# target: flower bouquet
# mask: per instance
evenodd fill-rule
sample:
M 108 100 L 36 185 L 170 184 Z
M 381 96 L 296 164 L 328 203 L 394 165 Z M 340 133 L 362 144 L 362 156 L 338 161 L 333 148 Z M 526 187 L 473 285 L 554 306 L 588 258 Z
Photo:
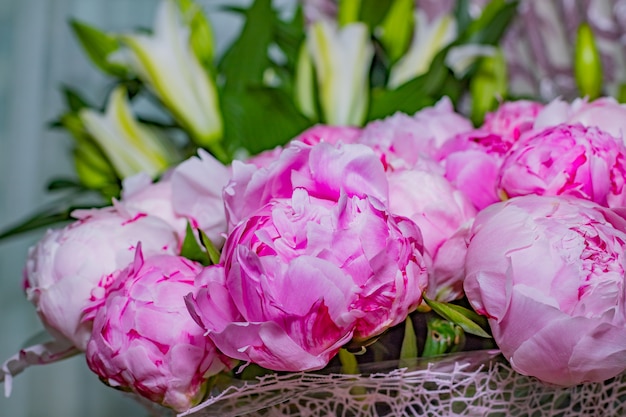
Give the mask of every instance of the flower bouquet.
M 544 103 L 528 100 L 485 102 L 480 95 L 494 92 L 502 83 L 496 70 L 499 54 L 483 55 L 467 40 L 498 40 L 488 28 L 515 8 L 506 2 L 491 1 L 479 18 L 459 25 L 423 73 L 401 78 L 402 59 L 410 57 L 411 47 L 396 51 L 386 40 L 411 2 L 393 2 L 372 28 L 388 28 L 373 37 L 385 48 L 390 65 L 377 64 L 366 26 L 353 16 L 374 16 L 345 6 L 339 12 L 341 31 L 324 20 L 311 24 L 298 52 L 299 79 L 281 78 L 274 61 L 255 80 L 276 76 L 274 87 L 247 84 L 232 74 L 247 74 L 236 54 L 227 52 L 221 62 L 226 80 L 220 85 L 207 44 L 208 22 L 190 1 L 166 1 L 160 9 L 153 36 L 139 34 L 114 37 L 83 24 L 73 23 L 82 42 L 92 45 L 92 60 L 118 78 L 103 115 L 68 92 L 74 106 L 59 122 L 74 135 L 76 164 L 81 186 L 114 197 L 109 204 L 72 210 L 68 224 L 50 229 L 30 251 L 24 272 L 24 289 L 46 329 L 48 338 L 25 347 L 2 365 L 1 377 L 8 392 L 13 377 L 30 365 L 49 363 L 83 353 L 88 366 L 106 385 L 135 395 L 158 415 L 461 415 L 584 415 L 599 406 L 623 412 L 626 330 L 625 292 L 626 202 L 626 108 L 609 97 Z M 128 99 L 147 93 L 169 111 L 173 126 L 136 119 Z M 247 24 L 232 48 L 248 47 L 258 28 Z M 258 0 L 246 12 L 249 20 L 265 15 L 269 3 Z M 250 142 L 255 133 L 250 120 L 273 131 L 257 133 L 270 141 Z M 6 233 L 26 230 L 46 222 L 39 217 Z M 476 125 L 456 107 L 468 99 Z M 373 81 L 377 65 L 383 65 L 384 87 Z M 164 134 L 172 129 L 187 134 L 180 143 Z M 276 34 L 289 28 L 272 13 Z M 287 90 L 295 94 L 297 105 L 284 99 Z M 463 67 L 454 56 L 470 57 Z M 264 115 L 278 124 L 258 122 Z M 460 5 L 456 15 L 470 17 Z M 238 131 L 235 113 L 243 119 Z

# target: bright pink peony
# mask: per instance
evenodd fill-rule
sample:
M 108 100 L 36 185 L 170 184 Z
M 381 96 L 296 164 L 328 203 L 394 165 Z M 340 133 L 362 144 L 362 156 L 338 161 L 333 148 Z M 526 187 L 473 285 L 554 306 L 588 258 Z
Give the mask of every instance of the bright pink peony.
M 222 265 L 210 267 L 197 279 L 201 287 L 196 297 L 188 300 L 190 309 L 219 349 L 227 355 L 275 370 L 292 371 L 319 369 L 325 366 L 343 345 L 354 338 L 358 341 L 366 340 L 401 322 L 421 301 L 421 295 L 427 284 L 427 273 L 419 229 L 408 219 L 392 216 L 374 199 L 341 195 L 338 202 L 311 197 L 305 189 L 295 189 L 291 199 L 273 200 L 236 227 L 227 239 L 222 255 Z
M 80 323 L 82 310 L 88 302 L 92 291 L 96 287 L 102 277 L 126 266 L 132 261 L 137 242 L 142 241 L 145 255 L 162 254 L 174 254 L 179 250 L 178 239 L 174 231 L 163 221 L 153 216 L 139 215 L 131 218 L 123 216 L 112 208 L 96 210 L 74 212 L 79 220 L 62 229 L 48 231 L 46 235 L 30 250 L 24 273 L 26 293 L 29 300 L 37 307 L 37 311 L 46 328 L 57 338 L 70 340 L 78 348 L 84 351 L 91 331 L 90 323 Z
M 144 259 L 139 247 L 133 264 L 104 280 L 100 292 L 86 310 L 85 320 L 93 320 L 93 332 L 86 351 L 87 362 L 90 368 L 111 386 L 132 391 L 152 401 L 182 412 L 201 400 L 209 377 L 218 373 L 230 366 L 230 360 L 218 353 L 211 341 L 204 336 L 203 331 L 189 315 L 183 298 L 194 291 L 194 279 L 202 267 L 182 257 L 170 255 L 155 256 Z
M 537 377 L 546 382 L 566 386 L 592 381 L 600 382 L 626 371 L 626 296 L 625 292 L 626 238 L 626 221 L 613 211 L 586 200 L 568 197 L 547 197 L 531 195 L 511 199 L 490 207 L 477 214 L 467 254 L 465 287 L 466 295 L 476 311 L 487 316 L 496 342 L 514 369 L 523 374 Z
M 448 98 L 444 98 L 433 107 L 425 108 L 410 116 L 399 112 L 387 118 L 370 122 L 363 130 L 358 142 L 372 147 L 377 153 L 385 156 L 384 163 L 392 169 L 403 168 L 412 168 L 420 159 L 431 159 L 445 142 L 457 135 L 472 130 L 472 125 L 470 121 L 454 111 L 452 104 Z
M 383 167 L 378 158 L 368 146 L 354 144 L 333 144 L 322 142 L 312 146 L 295 140 L 284 149 L 277 160 L 260 169 L 254 165 L 233 161 L 233 175 L 224 192 L 224 197 L 229 225 L 229 230 L 274 198 L 290 198 L 294 189 L 298 187 L 306 189 L 311 196 L 337 201 L 341 192 L 345 192 L 350 196 L 372 196 L 386 203 L 388 191 L 388 186 Z
M 624 185 L 626 178 L 626 146 L 611 135 L 594 127 L 585 127 L 581 125 L 560 125 L 543 130 L 519 142 L 506 157 L 500 170 L 499 188 L 506 195 L 510 197 L 529 194 L 550 195 L 570 195 L 591 200 L 605 206 L 623 206 L 626 202 L 626 189 Z

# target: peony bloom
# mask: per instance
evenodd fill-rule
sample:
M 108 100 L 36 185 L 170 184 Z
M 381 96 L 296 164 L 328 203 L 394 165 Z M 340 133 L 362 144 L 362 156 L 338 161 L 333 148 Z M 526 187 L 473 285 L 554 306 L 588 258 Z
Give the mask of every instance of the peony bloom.
M 420 232 L 414 223 L 405 218 L 392 216 L 375 199 L 341 196 L 337 202 L 313 197 L 303 189 L 295 189 L 292 198 L 273 200 L 237 226 L 228 237 L 222 255 L 222 265 L 209 267 L 198 279 L 199 290 L 197 296 L 188 299 L 190 310 L 220 350 L 230 357 L 252 362 L 273 370 L 294 371 L 319 369 L 324 367 L 343 345 L 352 339 L 364 341 L 401 322 L 421 301 L 421 295 L 427 284 L 427 273 Z
M 431 171 L 414 169 L 388 172 L 389 188 L 389 210 L 395 215 L 407 217 L 417 224 L 423 237 L 425 250 L 434 261 L 430 272 L 431 280 L 428 291 L 430 296 L 442 300 L 449 300 L 462 297 L 462 281 L 464 277 L 463 261 L 465 257 L 466 241 L 472 220 L 476 214 L 476 209 L 466 196 L 450 184 L 443 176 Z
M 363 145 L 321 142 L 315 145 L 307 145 L 299 141 L 292 141 L 282 152 L 275 161 L 260 169 L 256 165 L 233 161 L 233 177 L 224 190 L 224 200 L 229 230 L 274 198 L 290 198 L 295 188 L 305 188 L 311 196 L 337 201 L 341 192 L 362 197 L 369 195 L 385 203 L 387 202 L 388 186 L 383 166 L 379 159 L 369 147 Z
M 626 189 L 624 185 L 626 178 L 626 146 L 611 135 L 594 127 L 585 127 L 581 125 L 559 125 L 544 130 L 526 138 L 505 157 L 499 176 L 499 189 L 506 195 L 511 197 L 529 194 L 550 195 L 560 195 L 565 194 L 588 199 L 605 206 L 623 206 L 626 202 Z
M 603 97 L 590 102 L 586 99 L 577 98 L 571 104 L 559 99 L 554 100 L 546 106 L 538 115 L 534 127 L 539 129 L 564 123 L 571 124 L 575 124 L 579 123 L 587 127 L 596 127 L 607 132 L 613 136 L 626 142 L 626 106 L 617 102 L 613 97 Z
M 467 130 L 451 138 L 441 145 L 436 153 L 435 157 L 445 168 L 445 177 L 456 187 L 468 196 L 477 209 L 482 209 L 493 203 L 500 201 L 500 197 L 497 192 L 497 183 L 500 167 L 506 154 L 519 139 L 533 129 L 533 123 L 537 114 L 542 108 L 541 104 L 530 101 L 516 101 L 502 104 L 497 110 L 485 116 L 485 122 L 480 128 L 473 130 Z
M 199 148 L 197 157 L 192 157 L 182 163 L 174 169 L 171 176 L 173 208 L 176 214 L 184 217 L 190 221 L 193 227 L 202 229 L 212 241 L 218 246 L 223 243 L 223 235 L 226 231 L 226 214 L 224 210 L 223 190 L 231 176 L 230 169 L 222 164 L 207 152 Z
M 129 218 L 148 215 L 156 217 L 167 223 L 176 233 L 182 243 L 186 233 L 187 219 L 175 213 L 174 208 L 172 184 L 169 175 L 154 183 L 146 173 L 141 173 L 125 179 L 122 184 L 121 200 L 113 202 L 115 209 Z
M 346 144 L 355 143 L 359 137 L 362 129 L 350 126 L 335 126 L 318 124 L 306 130 L 294 139 L 310 145 L 314 145 L 321 142 L 326 142 L 332 144 L 342 143 Z
M 502 103 L 494 112 L 486 113 L 484 122 L 480 129 L 489 133 L 499 135 L 504 142 L 515 143 L 524 133 L 533 129 L 537 116 L 545 106 L 541 103 L 527 100 L 519 100 Z
M 80 322 L 82 311 L 90 298 L 92 289 L 96 288 L 101 278 L 127 266 L 133 259 L 137 241 L 143 242 L 144 254 L 175 254 L 179 248 L 179 241 L 174 231 L 166 223 L 154 216 L 140 215 L 133 217 L 125 217 L 111 207 L 106 209 L 82 211 L 73 213 L 79 220 L 62 229 L 51 230 L 30 250 L 24 273 L 27 298 L 36 306 L 38 314 L 48 330 L 57 338 L 70 340 L 79 350 L 84 350 L 91 331 L 90 323 Z
M 566 386 L 587 382 L 600 382 L 626 371 L 626 298 L 625 294 L 626 236 L 626 220 L 613 211 L 586 200 L 569 197 L 548 197 L 532 195 L 512 199 L 489 207 L 478 214 L 474 223 L 467 254 L 465 287 L 466 295 L 476 311 L 487 316 L 496 342 L 514 369 L 523 374 L 534 376 L 549 383 Z
M 421 159 L 434 157 L 442 145 L 449 140 L 459 134 L 471 131 L 473 126 L 469 120 L 455 112 L 451 102 L 448 98 L 444 96 L 435 106 L 423 109 L 411 116 L 402 113 L 398 113 L 384 119 L 371 122 L 364 127 L 358 142 L 372 147 L 376 152 L 382 155 L 383 162 L 391 169 L 404 168 L 411 168 Z
M 86 350 L 86 356 L 89 367 L 109 385 L 134 392 L 152 401 L 183 412 L 200 401 L 205 391 L 208 378 L 229 367 L 230 360 L 221 356 L 187 312 L 184 297 L 194 291 L 194 280 L 201 266 L 181 257 L 170 255 L 162 255 L 144 258 L 139 246 L 134 262 L 126 268 L 106 277 L 94 295 L 94 302 L 85 309 L 85 320 L 93 320 L 93 331 Z

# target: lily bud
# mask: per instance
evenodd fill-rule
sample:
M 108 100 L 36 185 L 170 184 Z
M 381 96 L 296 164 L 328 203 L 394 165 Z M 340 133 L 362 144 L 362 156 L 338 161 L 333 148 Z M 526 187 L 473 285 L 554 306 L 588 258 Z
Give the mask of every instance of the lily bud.
M 339 28 L 331 21 L 319 20 L 310 26 L 307 36 L 307 46 L 312 58 L 316 73 L 319 90 L 319 100 L 324 123 L 335 125 L 361 125 L 366 117 L 369 101 L 369 71 L 374 52 L 373 46 L 370 42 L 367 25 L 360 23 L 352 23 Z
M 190 39 L 190 29 L 181 23 L 180 13 L 172 0 L 164 0 L 158 10 L 152 35 L 138 34 L 122 36 L 122 40 L 128 47 L 128 60 L 131 67 L 170 111 L 173 116 L 190 135 L 194 143 L 211 149 L 223 136 L 223 122 L 218 100 L 218 95 L 215 83 L 210 74 L 205 70 L 196 54 Z M 207 21 L 203 21 L 205 30 Z
M 88 132 L 100 146 L 117 172 L 121 179 L 142 172 L 154 177 L 179 160 L 176 153 L 172 146 L 168 146 L 166 138 L 161 135 L 159 131 L 137 121 L 133 116 L 124 87 L 118 87 L 111 93 L 105 114 L 86 108 L 80 111 L 79 116 Z
M 594 35 L 590 27 L 586 22 L 579 26 L 576 40 L 574 66 L 575 77 L 576 83 L 581 95 L 586 96 L 591 100 L 600 96 L 601 94 L 603 80 L 602 69 L 602 65 L 598 49 L 596 44 Z

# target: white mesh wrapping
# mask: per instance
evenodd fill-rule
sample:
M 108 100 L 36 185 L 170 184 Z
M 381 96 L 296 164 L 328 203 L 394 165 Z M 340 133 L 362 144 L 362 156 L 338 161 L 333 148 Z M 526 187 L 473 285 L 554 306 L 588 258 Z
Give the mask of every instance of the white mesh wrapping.
M 586 384 L 567 389 L 548 386 L 534 379 L 518 374 L 502 361 L 493 360 L 496 356 L 493 351 L 450 356 L 442 361 L 425 365 L 417 364 L 408 368 L 366 372 L 360 375 L 300 373 L 285 375 L 268 375 L 256 381 L 234 385 L 216 394 L 200 405 L 178 416 L 206 417 L 211 416 L 328 416 L 357 417 L 380 416 L 398 417 L 407 416 L 472 416 L 501 417 L 516 416 L 535 417 L 556 416 L 560 417 L 573 416 L 626 415 L 626 374 L 602 383 Z

